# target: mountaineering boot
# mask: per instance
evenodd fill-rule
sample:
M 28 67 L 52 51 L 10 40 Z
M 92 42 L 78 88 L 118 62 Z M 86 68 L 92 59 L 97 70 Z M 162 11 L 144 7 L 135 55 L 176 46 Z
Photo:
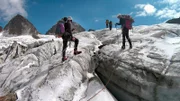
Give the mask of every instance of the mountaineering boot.
M 125 48 L 125 46 L 123 46 L 120 48 L 124 50 Z
M 63 57 L 62 60 L 63 61 L 67 60 L 68 58 L 67 57 Z
M 132 45 L 130 45 L 129 49 L 132 49 Z
M 79 51 L 75 50 L 74 53 L 74 55 L 78 55 L 79 54 L 83 52 L 81 51 Z
M 132 49 L 132 46 L 130 46 L 129 49 Z

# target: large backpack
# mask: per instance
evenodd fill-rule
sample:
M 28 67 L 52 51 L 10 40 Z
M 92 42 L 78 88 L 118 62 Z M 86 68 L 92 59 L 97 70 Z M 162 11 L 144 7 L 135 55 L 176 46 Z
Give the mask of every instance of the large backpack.
M 134 23 L 134 22 L 133 18 L 128 15 L 121 15 L 117 17 L 120 19 L 120 23 L 122 26 L 127 28 L 128 29 L 132 29 L 132 23 Z
M 56 26 L 55 35 L 58 37 L 62 37 L 62 36 L 65 32 L 64 22 L 63 24 L 63 22 L 59 22 L 59 24 L 58 22 Z
M 134 22 L 133 18 L 128 15 L 129 16 L 125 16 L 125 27 L 128 29 L 132 29 L 132 23 L 134 23 Z

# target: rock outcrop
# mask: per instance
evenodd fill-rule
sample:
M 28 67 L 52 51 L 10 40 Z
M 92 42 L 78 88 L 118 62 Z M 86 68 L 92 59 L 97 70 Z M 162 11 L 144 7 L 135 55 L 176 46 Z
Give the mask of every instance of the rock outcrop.
M 166 23 L 179 24 L 180 24 L 180 17 L 178 18 L 176 18 L 168 20 Z

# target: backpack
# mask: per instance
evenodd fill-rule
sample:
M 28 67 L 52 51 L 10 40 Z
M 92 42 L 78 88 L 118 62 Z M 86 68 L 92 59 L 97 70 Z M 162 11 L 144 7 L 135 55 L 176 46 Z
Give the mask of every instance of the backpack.
M 133 18 L 128 15 L 122 15 L 117 17 L 120 19 L 120 23 L 122 26 L 127 28 L 128 29 L 132 29 L 132 23 L 134 23 L 134 22 Z
M 65 32 L 64 22 L 63 24 L 63 22 L 59 22 L 59 24 L 58 22 L 56 26 L 55 35 L 58 37 L 62 37 L 62 36 Z
M 106 24 L 109 24 L 109 20 L 106 20 Z
M 120 18 L 120 23 L 119 21 L 120 25 L 124 25 L 125 23 L 125 19 L 124 18 Z

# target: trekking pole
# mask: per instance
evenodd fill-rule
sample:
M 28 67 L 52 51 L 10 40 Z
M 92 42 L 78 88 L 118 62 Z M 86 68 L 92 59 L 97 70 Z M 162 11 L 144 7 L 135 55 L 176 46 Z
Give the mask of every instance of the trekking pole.
M 133 26 L 131 30 L 132 30 L 132 34 L 133 32 Z
M 117 30 L 117 25 L 115 24 L 117 37 L 117 42 L 119 45 L 119 39 L 118 41 L 119 38 Z

